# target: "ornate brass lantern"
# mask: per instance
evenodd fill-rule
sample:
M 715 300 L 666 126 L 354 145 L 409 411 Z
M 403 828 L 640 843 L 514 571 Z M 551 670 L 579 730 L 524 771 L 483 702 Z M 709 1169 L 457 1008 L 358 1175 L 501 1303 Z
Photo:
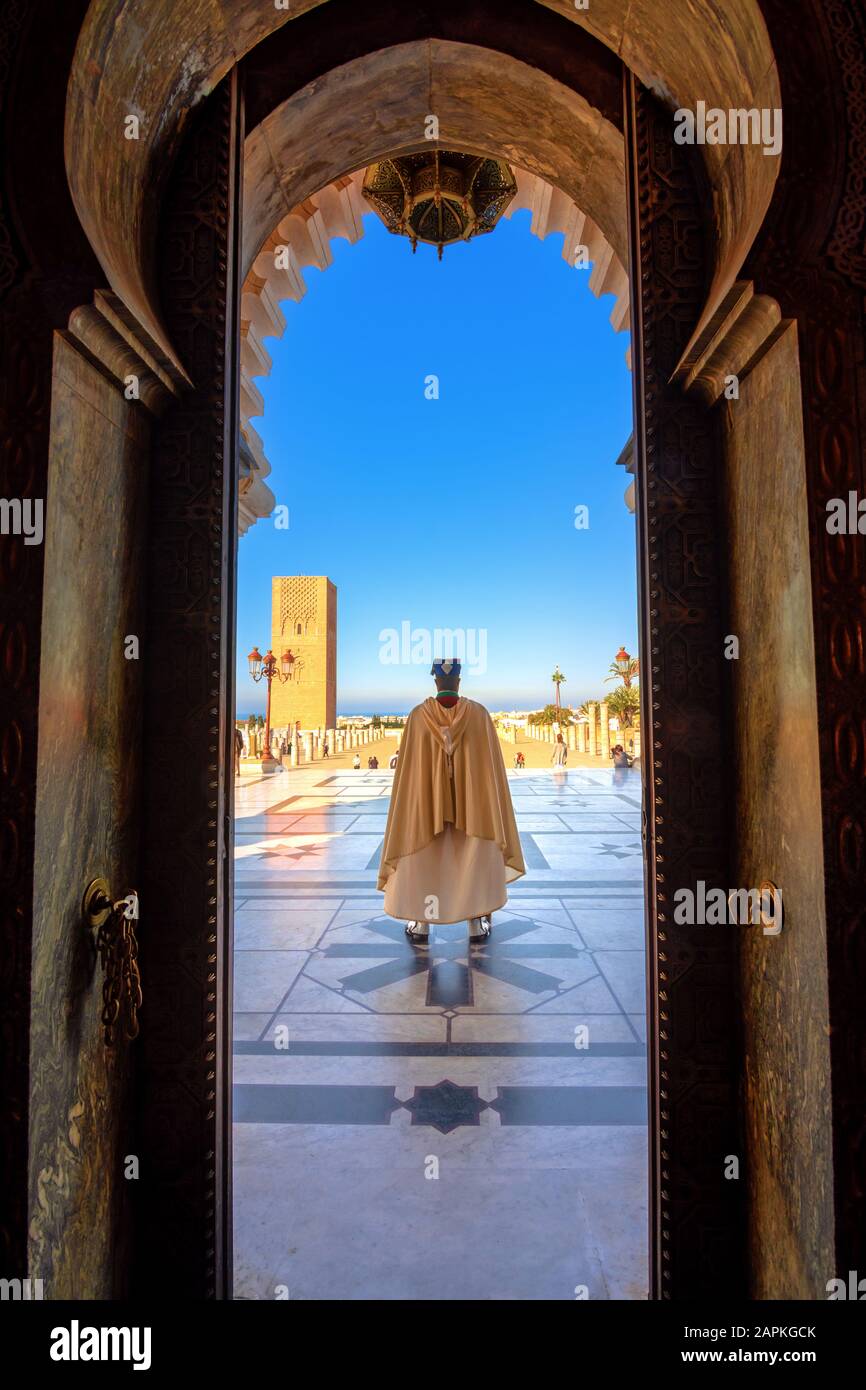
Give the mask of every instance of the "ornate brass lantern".
M 516 181 L 508 165 L 495 159 L 447 151 L 432 151 L 384 160 L 367 167 L 362 192 L 390 232 L 408 237 L 415 252 L 418 240 L 437 246 L 440 260 L 445 245 L 492 231 L 516 191 Z

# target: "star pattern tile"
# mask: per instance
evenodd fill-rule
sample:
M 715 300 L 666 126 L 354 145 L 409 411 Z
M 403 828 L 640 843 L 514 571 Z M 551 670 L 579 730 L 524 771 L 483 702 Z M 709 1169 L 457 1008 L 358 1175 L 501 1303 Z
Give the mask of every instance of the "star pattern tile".
M 404 1103 L 406 1109 L 412 1113 L 412 1124 L 431 1126 L 443 1134 L 448 1134 L 461 1126 L 478 1126 L 481 1112 L 488 1108 L 488 1103 L 480 1099 L 477 1086 L 459 1086 L 446 1078 L 434 1086 L 417 1086 L 411 1099 Z

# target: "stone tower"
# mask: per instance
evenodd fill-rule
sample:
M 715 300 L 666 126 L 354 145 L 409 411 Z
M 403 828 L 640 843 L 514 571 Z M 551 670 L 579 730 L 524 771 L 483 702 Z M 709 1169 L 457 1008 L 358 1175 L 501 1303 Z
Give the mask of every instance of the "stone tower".
M 299 722 L 302 730 L 333 729 L 336 724 L 336 661 L 337 593 L 335 585 L 325 576 L 290 576 L 272 578 L 272 629 L 271 644 L 278 661 L 287 646 L 296 658 L 292 679 L 284 684 L 273 681 L 271 723 L 276 728 Z

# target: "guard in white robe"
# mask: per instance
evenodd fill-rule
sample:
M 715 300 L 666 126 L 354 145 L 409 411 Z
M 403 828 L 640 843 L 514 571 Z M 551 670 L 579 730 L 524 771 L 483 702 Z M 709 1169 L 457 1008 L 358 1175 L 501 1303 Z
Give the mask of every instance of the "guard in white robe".
M 407 922 L 407 933 L 416 945 L 427 942 L 431 924 L 468 921 L 470 940 L 481 940 L 490 934 L 493 912 L 506 905 L 507 883 L 526 873 L 499 739 L 486 708 L 459 695 L 460 662 L 446 659 L 432 665 L 438 692 L 411 711 L 404 731 L 393 787 L 378 880 L 387 914 Z

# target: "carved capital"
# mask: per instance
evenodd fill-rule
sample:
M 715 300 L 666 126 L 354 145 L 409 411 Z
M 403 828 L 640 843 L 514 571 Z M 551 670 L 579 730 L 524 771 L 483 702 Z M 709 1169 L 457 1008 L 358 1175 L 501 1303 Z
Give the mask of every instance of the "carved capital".
M 126 389 L 132 377 L 136 379 L 135 395 L 129 398 L 139 400 L 153 415 L 160 416 L 172 400 L 179 398 L 185 382 L 178 371 L 161 354 L 117 296 L 109 291 L 97 291 L 92 305 L 82 305 L 75 309 L 69 318 L 69 333 L 93 364 L 118 383 L 119 388 Z
M 783 319 L 777 301 L 769 296 L 755 294 L 753 283 L 739 280 L 732 287 L 702 333 L 689 348 L 675 371 L 673 379 L 681 383 L 685 391 L 697 397 L 709 406 L 720 398 L 730 375 L 743 379 L 757 364 L 789 324 Z

